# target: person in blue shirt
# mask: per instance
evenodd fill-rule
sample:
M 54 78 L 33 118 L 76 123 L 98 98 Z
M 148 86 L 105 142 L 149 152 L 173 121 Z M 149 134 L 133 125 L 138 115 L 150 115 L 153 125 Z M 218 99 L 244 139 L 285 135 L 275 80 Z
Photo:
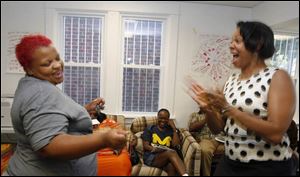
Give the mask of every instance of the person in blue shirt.
M 144 131 L 142 135 L 144 151 L 144 155 L 143 157 L 145 165 L 161 168 L 166 171 L 169 176 L 172 176 L 178 174 L 187 176 L 185 166 L 183 162 L 180 157 L 175 150 L 172 149 L 180 144 L 179 136 L 178 136 L 176 127 L 173 121 L 174 120 L 170 120 L 170 112 L 166 109 L 159 110 L 157 115 L 158 119 L 158 124 L 156 125 L 148 126 Z

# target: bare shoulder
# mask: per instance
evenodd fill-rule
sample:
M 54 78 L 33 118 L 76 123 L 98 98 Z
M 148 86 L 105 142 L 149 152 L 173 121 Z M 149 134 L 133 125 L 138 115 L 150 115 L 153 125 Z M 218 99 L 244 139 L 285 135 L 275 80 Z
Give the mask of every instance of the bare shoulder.
M 289 94 L 293 95 L 295 91 L 295 89 L 291 76 L 284 70 L 277 70 L 274 74 L 272 78 L 272 80 L 270 84 L 270 91 L 275 94 L 282 94 L 284 95 Z
M 278 83 L 283 84 L 293 83 L 292 82 L 291 76 L 284 70 L 280 69 L 278 70 L 277 70 L 274 74 L 272 78 L 272 83 L 274 83 L 274 82 L 278 84 Z

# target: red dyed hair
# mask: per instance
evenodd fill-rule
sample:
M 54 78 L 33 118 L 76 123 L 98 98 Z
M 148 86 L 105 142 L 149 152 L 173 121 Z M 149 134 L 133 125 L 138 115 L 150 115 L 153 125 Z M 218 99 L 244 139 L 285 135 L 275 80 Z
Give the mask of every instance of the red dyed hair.
M 32 54 L 34 50 L 40 47 L 44 46 L 48 46 L 53 43 L 52 42 L 50 39 L 45 36 L 41 35 L 26 35 L 21 39 L 20 43 L 16 45 L 15 53 L 17 58 L 19 62 L 22 66 L 24 68 L 28 67 L 31 62 L 32 58 Z

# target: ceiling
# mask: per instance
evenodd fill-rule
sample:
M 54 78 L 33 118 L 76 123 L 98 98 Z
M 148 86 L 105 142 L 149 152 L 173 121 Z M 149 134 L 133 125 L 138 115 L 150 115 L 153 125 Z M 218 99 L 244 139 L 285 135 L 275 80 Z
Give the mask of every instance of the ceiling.
M 276 31 L 288 32 L 293 33 L 299 33 L 299 18 L 298 18 L 291 20 L 277 24 L 272 26 L 272 29 Z
M 237 7 L 252 8 L 264 2 L 265 1 L 183 1 L 186 2 L 197 3 L 204 4 L 219 5 L 228 6 Z
M 253 8 L 258 5 L 266 1 L 182 1 L 180 2 L 185 2 L 203 4 L 217 5 L 228 6 L 245 8 Z M 295 19 L 284 22 L 271 26 L 273 30 L 279 31 L 295 33 L 299 33 L 299 18 L 298 18 L 296 19 Z

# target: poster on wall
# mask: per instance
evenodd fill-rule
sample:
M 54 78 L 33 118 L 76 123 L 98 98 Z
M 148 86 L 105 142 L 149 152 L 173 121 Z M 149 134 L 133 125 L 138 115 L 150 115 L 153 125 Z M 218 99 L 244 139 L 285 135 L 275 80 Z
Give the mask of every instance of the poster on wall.
M 215 35 L 199 34 L 195 31 L 194 32 L 195 37 L 193 39 L 193 43 L 196 44 L 194 50 L 193 58 L 191 64 L 190 74 L 194 80 L 195 80 L 200 84 L 204 86 L 208 89 L 217 89 L 215 88 L 221 89 L 223 85 L 233 71 L 233 67 L 231 63 L 232 57 L 229 49 L 231 38 L 227 36 Z
M 7 72 L 10 73 L 24 73 L 24 71 L 22 67 L 19 63 L 17 59 L 16 60 L 15 52 L 15 48 L 16 46 L 19 42 L 21 38 L 25 35 L 32 34 L 32 32 L 8 32 L 8 42 L 7 55 L 8 63 Z

